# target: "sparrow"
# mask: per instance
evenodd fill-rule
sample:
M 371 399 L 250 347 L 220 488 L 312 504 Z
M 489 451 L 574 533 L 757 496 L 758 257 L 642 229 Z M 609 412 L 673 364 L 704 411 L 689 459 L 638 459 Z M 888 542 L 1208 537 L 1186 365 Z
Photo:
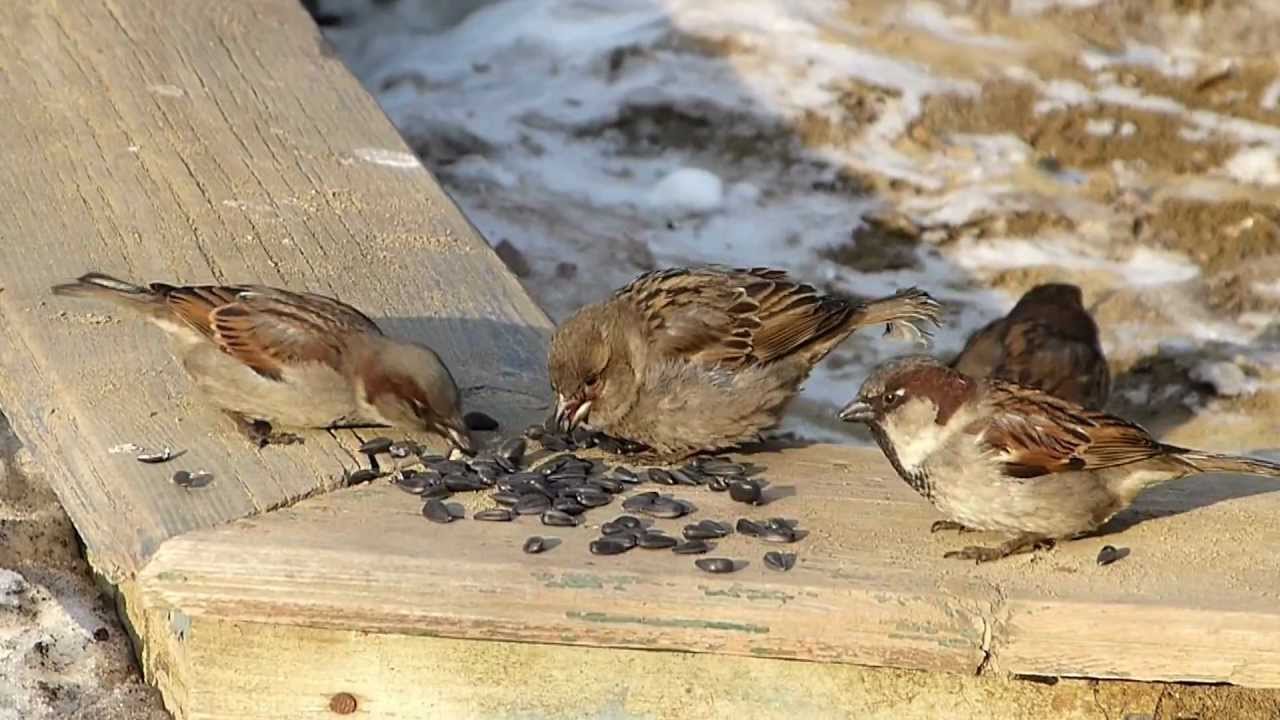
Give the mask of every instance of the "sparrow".
M 1157 484 L 1200 473 L 1239 473 L 1280 478 L 1280 465 L 1251 458 L 1211 453 L 1161 443 L 1136 424 L 1029 387 L 994 378 L 972 378 L 928 356 L 915 355 L 892 360 L 875 368 L 862 384 L 857 396 L 838 412 L 842 421 L 867 423 L 879 446 L 900 477 L 949 519 L 933 523 L 932 532 L 944 529 L 1003 532 L 1013 537 L 997 547 L 970 547 L 945 553 L 945 557 L 987 562 L 1055 541 L 1091 533 L 1130 505 L 1141 492 Z
M 1092 409 L 1103 409 L 1109 396 L 1111 381 L 1108 365 L 1100 344 L 1097 325 L 1084 307 L 1080 287 L 1070 284 L 1053 283 L 1039 285 L 1026 292 L 1007 315 L 988 324 L 973 334 L 950 366 L 969 377 L 993 377 L 1033 387 Z
M 759 439 L 760 432 L 777 425 L 784 409 L 815 365 L 858 328 L 882 323 L 918 337 L 928 336 L 924 323 L 938 324 L 940 306 L 927 294 L 913 287 L 886 298 L 861 302 L 824 295 L 811 286 L 790 280 L 784 271 L 765 268 L 739 269 L 708 266 L 659 270 L 644 273 L 602 302 L 581 308 L 554 332 L 549 355 L 549 377 L 557 398 L 555 422 L 568 432 L 580 425 L 614 438 L 647 446 L 654 458 L 678 459 Z
M 134 311 L 166 331 L 185 370 L 207 398 L 235 420 L 239 429 L 259 446 L 300 442 L 299 436 L 273 431 L 274 424 L 308 429 L 381 425 L 436 433 L 465 452 L 472 452 L 472 441 L 463 420 L 459 392 L 451 373 L 436 353 L 425 346 L 389 338 L 365 314 L 331 297 L 258 285 L 200 285 L 176 286 L 157 282 L 143 287 L 93 271 L 72 282 L 52 287 L 56 296 L 99 298 Z

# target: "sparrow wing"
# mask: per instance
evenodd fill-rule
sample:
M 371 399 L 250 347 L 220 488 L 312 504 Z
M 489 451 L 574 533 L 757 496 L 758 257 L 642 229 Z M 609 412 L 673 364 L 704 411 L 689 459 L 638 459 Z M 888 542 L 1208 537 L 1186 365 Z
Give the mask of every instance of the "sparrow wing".
M 242 362 L 262 376 L 280 380 L 285 366 L 318 361 L 340 371 L 346 336 L 361 332 L 382 334 L 376 324 L 357 310 L 334 299 L 310 293 L 295 293 L 265 286 L 152 286 L 153 291 L 162 293 L 174 314 L 208 337 L 223 351 Z
M 994 376 L 1020 384 L 1036 387 L 1058 397 L 1087 406 L 1098 407 L 1104 403 L 1109 390 L 1109 372 L 1104 358 L 1090 343 L 1062 336 L 1055 332 L 1053 328 L 1038 321 L 1029 320 L 1010 323 L 1004 339 L 1003 353 L 993 372 Z
M 1035 389 L 990 379 L 987 403 L 991 413 L 984 427 L 976 428 L 985 444 L 1002 457 L 1005 471 L 1014 477 L 1031 478 L 1058 472 L 1099 469 L 1130 464 L 1166 454 L 1168 450 L 1137 425 L 1104 413 L 1090 410 Z
M 1004 359 L 1004 337 L 1008 320 L 1004 318 L 999 318 L 984 326 L 970 337 L 961 351 L 953 360 L 950 365 L 955 370 L 974 378 L 983 378 L 991 376 L 996 368 Z
M 790 281 L 784 271 L 763 268 L 735 269 L 708 267 L 695 269 L 681 268 L 645 273 L 616 294 L 634 305 L 646 320 L 659 353 L 669 357 L 679 357 L 706 364 L 733 367 L 767 363 L 789 355 L 844 329 L 855 309 L 849 302 L 824 296 L 811 286 Z

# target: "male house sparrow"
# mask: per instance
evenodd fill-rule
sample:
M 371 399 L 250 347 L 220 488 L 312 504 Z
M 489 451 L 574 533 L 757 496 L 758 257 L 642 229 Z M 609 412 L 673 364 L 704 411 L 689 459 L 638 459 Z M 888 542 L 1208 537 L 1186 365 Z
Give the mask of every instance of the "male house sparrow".
M 815 288 L 789 280 L 785 272 L 764 268 L 740 269 L 707 267 L 670 269 L 645 273 L 602 302 L 582 308 L 559 328 L 552 339 L 549 362 L 551 384 L 558 395 L 556 419 L 567 430 L 583 424 L 608 435 L 648 446 L 655 456 L 676 459 L 757 439 L 761 431 L 777 424 L 784 409 L 817 362 L 858 328 L 886 322 L 918 335 L 927 334 L 919 324 L 936 323 L 940 307 L 928 294 L 913 288 L 890 297 L 860 303 L 820 294 Z
M 1280 477 L 1280 465 L 1248 458 L 1204 452 L 1162 444 L 1137 425 L 1031 388 L 1000 380 L 970 378 L 932 358 L 918 355 L 895 359 L 876 368 L 864 382 L 857 397 L 839 412 L 840 419 L 867 423 L 888 460 L 903 479 L 950 519 L 934 523 L 933 530 L 948 529 L 1006 532 L 1015 536 L 997 547 L 970 547 L 944 555 L 981 562 L 995 560 L 1046 541 L 1069 538 L 1093 531 L 1128 506 L 1144 490 L 1158 483 L 1200 473 L 1227 472 Z
M 435 352 L 425 346 L 388 338 L 365 314 L 332 298 L 257 285 L 208 285 L 174 286 L 156 282 L 145 288 L 94 272 L 51 289 L 56 296 L 103 298 L 141 314 L 168 333 L 184 368 L 207 397 L 235 419 L 241 430 L 260 446 L 298 442 L 298 436 L 272 431 L 272 424 L 311 428 L 380 425 L 435 432 L 469 453 L 473 445 L 461 414 L 459 393 L 452 375 Z
M 1052 283 L 1039 285 L 1026 292 L 1007 315 L 991 322 L 971 336 L 964 348 L 951 364 L 953 368 L 970 377 L 993 377 L 1037 388 L 1056 396 L 1098 411 L 1105 406 L 1110 390 L 1110 373 L 1099 341 L 1097 325 L 1083 306 L 1080 287 L 1069 284 Z

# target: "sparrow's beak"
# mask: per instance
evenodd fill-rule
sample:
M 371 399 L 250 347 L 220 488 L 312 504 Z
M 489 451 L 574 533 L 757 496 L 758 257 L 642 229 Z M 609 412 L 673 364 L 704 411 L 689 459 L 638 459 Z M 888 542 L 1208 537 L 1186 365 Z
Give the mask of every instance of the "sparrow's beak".
M 874 417 L 874 412 L 870 404 L 855 399 L 841 409 L 838 414 L 839 419 L 846 422 L 870 422 Z
M 584 402 L 579 400 L 569 399 L 559 396 L 555 415 L 556 425 L 562 432 L 570 432 L 586 420 L 591 410 L 591 401 Z
M 474 443 L 467 428 L 464 425 L 456 427 L 447 425 L 444 429 L 444 433 L 449 440 L 460 450 L 467 455 L 474 455 L 475 451 Z

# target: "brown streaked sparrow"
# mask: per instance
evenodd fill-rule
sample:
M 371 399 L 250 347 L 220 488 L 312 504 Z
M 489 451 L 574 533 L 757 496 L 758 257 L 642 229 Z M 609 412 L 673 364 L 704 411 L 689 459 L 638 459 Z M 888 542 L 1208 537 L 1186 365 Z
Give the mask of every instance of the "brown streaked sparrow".
M 172 285 L 154 282 L 145 288 L 93 271 L 72 282 L 51 288 L 56 296 L 100 298 L 135 311 L 166 331 L 172 340 L 175 354 L 204 396 L 235 419 L 240 429 L 259 446 L 299 442 L 298 436 L 273 431 L 272 425 L 318 428 L 382 425 L 437 433 L 468 453 L 473 444 L 462 418 L 460 396 L 452 375 L 436 353 L 425 346 L 389 338 L 367 316 L 338 300 L 313 293 L 295 292 L 259 285 Z
M 862 385 L 857 397 L 839 412 L 841 420 L 866 423 L 898 475 L 948 517 L 931 528 L 1003 532 L 1014 536 L 997 547 L 968 547 L 945 556 L 987 562 L 1045 542 L 1076 537 L 1094 531 L 1133 502 L 1140 493 L 1158 483 L 1200 473 L 1221 472 L 1280 477 L 1280 465 L 1257 459 L 1198 451 L 1160 443 L 1135 424 L 1031 388 L 996 379 L 973 379 L 930 357 L 915 355 L 892 360 L 877 367 Z
M 914 288 L 880 299 L 860 303 L 823 294 L 811 286 L 790 280 L 785 272 L 766 268 L 733 269 L 712 267 L 666 269 L 643 274 L 604 301 L 580 309 L 558 328 L 553 338 L 549 360 L 550 380 L 557 397 L 556 419 L 568 431 L 579 425 L 648 447 L 657 458 L 675 459 L 756 440 L 762 431 L 777 425 L 785 408 L 816 364 L 858 328 L 884 323 L 916 336 L 927 336 L 926 324 L 937 324 L 940 307 L 928 294 Z
M 1052 283 L 1037 286 L 1026 292 L 1007 315 L 991 322 L 972 335 L 961 352 L 950 365 L 969 377 L 993 377 L 1040 389 L 1058 397 L 1098 410 L 1104 408 L 1110 392 L 1111 377 L 1100 343 L 1097 325 L 1084 307 L 1080 288 L 1072 284 Z

